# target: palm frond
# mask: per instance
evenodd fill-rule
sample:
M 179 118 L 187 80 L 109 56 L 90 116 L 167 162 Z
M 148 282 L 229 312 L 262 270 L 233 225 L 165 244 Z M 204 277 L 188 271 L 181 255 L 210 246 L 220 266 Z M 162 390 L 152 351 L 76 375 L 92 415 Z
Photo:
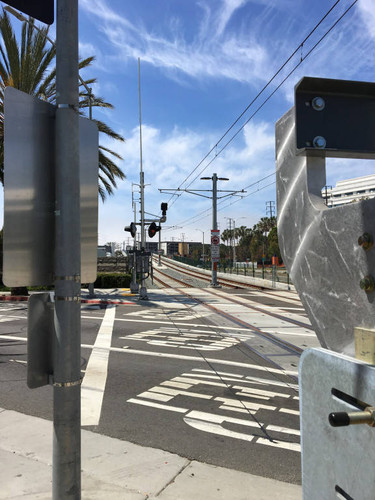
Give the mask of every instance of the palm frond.
M 20 36 L 20 42 L 18 42 L 7 13 L 3 10 L 0 14 L 0 35 L 4 41 L 0 48 L 0 182 L 3 183 L 4 137 L 3 91 L 6 86 L 11 86 L 54 104 L 56 96 L 56 69 L 52 66 L 56 53 L 56 47 L 48 41 L 48 28 L 36 28 L 33 19 L 23 23 Z M 108 194 L 112 195 L 117 185 L 117 181 L 125 178 L 125 174 L 121 169 L 111 158 L 123 160 L 119 154 L 104 146 L 99 146 L 98 162 L 99 172 L 99 195 L 104 202 Z M 98 131 L 114 140 L 124 142 L 124 138 L 100 120 L 94 120 L 98 127 Z M 90 105 L 85 87 L 80 82 L 79 91 L 80 99 L 79 106 L 81 115 L 83 110 Z M 113 109 L 112 105 L 100 97 L 93 95 L 91 101 L 91 107 Z M 79 60 L 79 68 L 84 69 L 90 66 L 95 59 L 94 56 Z M 95 78 L 85 79 L 85 85 L 90 85 L 96 82 Z

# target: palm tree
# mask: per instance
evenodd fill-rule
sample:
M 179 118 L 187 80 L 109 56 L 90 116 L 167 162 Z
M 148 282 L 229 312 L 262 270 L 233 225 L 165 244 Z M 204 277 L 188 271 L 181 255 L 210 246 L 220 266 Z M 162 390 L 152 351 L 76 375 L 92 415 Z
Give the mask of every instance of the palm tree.
M 50 44 L 48 40 L 48 27 L 36 29 L 33 18 L 22 24 L 21 39 L 20 45 L 5 10 L 0 15 L 0 32 L 4 46 L 0 46 L 0 182 L 3 183 L 4 155 L 3 130 L 4 90 L 7 85 L 54 104 L 56 95 L 55 78 L 56 71 L 52 66 L 55 55 L 55 46 Z M 125 173 L 115 164 L 114 159 L 122 160 L 121 156 L 115 152 L 99 144 L 99 194 L 103 202 L 107 195 L 112 195 L 117 185 L 117 179 L 125 179 Z M 124 142 L 124 138 L 104 123 L 95 119 L 99 132 L 113 139 Z M 79 101 L 80 115 L 89 105 L 89 97 L 81 84 Z M 112 105 L 99 97 L 91 96 L 91 107 L 102 107 L 112 109 Z M 79 69 L 87 68 L 93 62 L 94 58 L 90 57 L 80 61 Z M 95 79 L 90 79 L 85 81 L 86 86 L 94 84 Z

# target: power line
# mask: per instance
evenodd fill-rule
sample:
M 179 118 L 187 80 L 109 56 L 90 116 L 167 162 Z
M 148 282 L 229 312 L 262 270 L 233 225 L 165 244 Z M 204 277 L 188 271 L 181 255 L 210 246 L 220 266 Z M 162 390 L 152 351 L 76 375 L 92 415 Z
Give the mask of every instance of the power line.
M 200 166 L 210 155 L 249 109 L 269 86 L 285 67 L 288 63 L 298 52 L 317 29 L 328 16 L 340 2 L 342 0 L 337 0 L 331 8 L 326 13 L 314 27 L 276 72 L 263 88 L 258 93 L 244 110 L 230 126 L 215 144 L 197 165 L 187 177 L 183 180 L 179 186 L 179 188 L 187 181 Z M 196 179 L 219 155 L 231 141 L 229 141 L 215 156 L 198 175 L 198 176 L 193 179 L 187 187 L 189 187 Z M 355 1 L 337 22 L 332 26 L 334 27 L 337 23 L 358 0 Z M 233 138 L 237 135 L 254 115 L 252 115 L 248 121 L 244 124 Z M 302 62 L 311 52 L 311 50 L 299 63 L 294 70 L 299 66 Z M 285 80 L 277 87 L 275 91 L 283 84 Z M 276 92 L 274 92 L 268 97 L 270 98 Z M 171 200 L 174 195 L 173 193 L 170 199 Z M 261 105 L 257 110 L 261 109 Z M 318 43 L 324 39 L 322 38 Z M 291 72 L 287 78 L 292 74 Z M 327 35 L 330 30 L 326 33 Z M 263 105 L 267 102 L 266 100 Z
M 272 92 L 253 113 L 219 151 L 215 155 L 209 162 L 190 183 L 187 187 L 189 187 L 204 171 L 215 160 L 237 136 L 257 113 L 261 110 L 264 106 L 279 89 L 299 67 L 305 60 L 326 37 L 335 27 L 356 3 L 359 0 L 354 0 L 353 2 L 320 39 L 316 43 L 305 56 L 301 57 L 300 61 L 296 65 L 281 82 Z
M 346 15 L 359 0 L 354 0 L 352 3 L 305 55 L 301 59 L 282 81 L 245 122 L 221 149 L 219 152 L 216 152 L 215 156 L 200 172 L 190 183 L 187 187 L 189 187 L 204 171 L 222 152 L 235 138 L 249 122 L 263 107 L 279 89 L 285 82 L 299 67 L 305 60 L 328 35 Z M 263 89 L 259 93 L 240 116 L 226 132 L 189 175 L 180 185 L 181 186 L 197 169 L 227 134 L 233 126 L 244 113 L 268 86 L 289 60 L 302 47 L 304 43 L 341 0 L 338 0 L 325 15 L 293 53 Z M 275 183 L 275 181 L 267 185 L 234 201 L 222 208 L 226 208 L 251 195 L 270 186 Z M 274 172 L 248 186 L 244 190 L 275 174 Z M 187 222 L 200 216 L 208 212 L 207 211 L 185 220 Z M 170 204 L 173 205 L 177 198 Z M 174 192 L 170 199 L 176 194 Z M 184 221 L 180 224 L 186 223 Z
M 211 207 L 195 215 L 184 220 L 179 222 L 176 226 L 172 226 L 166 230 L 171 230 L 180 225 L 191 225 L 199 221 L 204 217 L 208 216 L 211 212 Z M 272 182 L 253 191 L 245 196 L 243 196 L 220 208 L 219 209 L 220 204 L 222 204 L 227 200 L 222 200 L 218 203 L 218 212 L 240 201 L 243 199 L 248 197 L 262 190 L 275 184 L 277 182 L 275 181 Z M 263 179 L 270 177 L 272 175 L 276 175 L 273 173 Z M 251 186 L 257 183 L 255 183 L 247 187 Z

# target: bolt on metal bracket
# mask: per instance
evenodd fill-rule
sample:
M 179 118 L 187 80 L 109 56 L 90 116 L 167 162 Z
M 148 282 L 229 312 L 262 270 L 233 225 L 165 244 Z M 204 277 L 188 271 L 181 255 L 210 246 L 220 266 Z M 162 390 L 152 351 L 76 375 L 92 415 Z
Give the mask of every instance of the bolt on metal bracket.
M 332 156 L 338 157 L 375 158 L 375 84 L 321 79 L 304 78 L 296 87 L 296 105 L 276 123 L 276 169 L 279 243 L 282 257 L 322 346 L 354 357 L 354 326 L 375 329 L 375 291 L 369 289 L 367 280 L 362 290 L 359 284 L 364 277 L 375 276 L 375 248 L 369 248 L 366 252 L 358 241 L 362 234 L 375 234 L 375 198 L 328 209 L 320 192 L 326 184 L 325 157 Z M 305 104 L 318 95 L 324 99 L 326 106 L 318 112 Z M 326 148 L 306 147 L 306 143 L 320 135 L 327 140 Z

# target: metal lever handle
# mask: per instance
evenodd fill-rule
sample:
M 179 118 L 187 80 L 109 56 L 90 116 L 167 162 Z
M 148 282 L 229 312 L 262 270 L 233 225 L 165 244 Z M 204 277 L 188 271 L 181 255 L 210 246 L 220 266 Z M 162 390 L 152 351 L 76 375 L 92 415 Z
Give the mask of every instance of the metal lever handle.
M 375 427 L 375 407 L 368 407 L 363 411 L 353 412 L 349 413 L 345 412 L 336 412 L 330 413 L 328 418 L 330 425 L 334 427 L 338 427 L 359 424 L 367 424 L 371 426 L 371 427 Z

